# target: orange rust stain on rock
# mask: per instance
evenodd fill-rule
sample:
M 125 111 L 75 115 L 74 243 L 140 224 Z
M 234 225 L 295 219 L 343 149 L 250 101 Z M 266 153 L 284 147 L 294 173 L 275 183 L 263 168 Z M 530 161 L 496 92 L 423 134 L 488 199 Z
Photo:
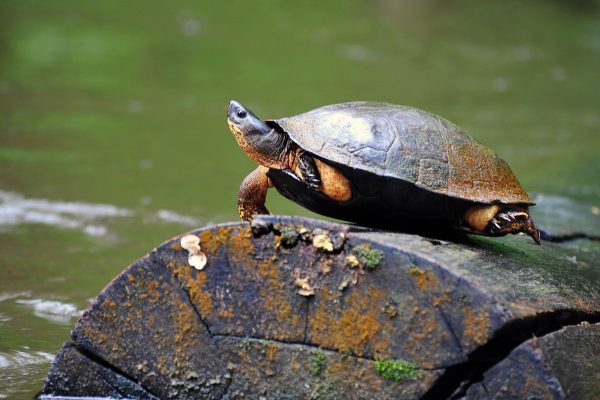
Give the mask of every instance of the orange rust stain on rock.
M 114 308 L 116 308 L 117 304 L 112 300 L 108 298 L 105 298 L 102 304 L 103 307 Z
M 207 275 L 206 271 L 197 271 L 187 265 L 183 264 L 168 263 L 167 266 L 175 277 L 182 283 L 183 287 L 187 289 L 191 302 L 199 308 L 202 317 L 210 316 L 213 311 L 213 301 L 212 294 L 205 289 L 207 281 Z
M 176 264 L 171 264 L 170 269 L 174 276 L 184 283 L 186 286 L 190 286 L 189 285 L 192 280 L 191 273 L 191 269 L 188 265 Z
M 213 303 L 212 294 L 209 292 L 204 290 L 205 286 L 206 286 L 207 276 L 206 272 L 202 271 L 198 271 L 197 275 L 195 280 L 192 280 L 191 276 L 189 277 L 188 284 L 188 289 L 190 297 L 192 303 L 199 306 L 200 312 L 202 317 L 207 317 L 212 313 L 213 309 Z
M 385 353 L 389 346 L 385 339 L 380 335 L 382 322 L 379 318 L 382 301 L 386 294 L 378 290 L 371 290 L 368 297 L 357 291 L 353 291 L 345 300 L 345 306 L 341 306 L 339 301 L 335 301 L 337 296 L 325 289 L 318 292 L 320 303 L 309 321 L 312 341 L 319 345 L 341 351 L 350 351 L 359 356 L 363 355 L 369 350 Z
M 234 317 L 234 313 L 232 309 L 230 308 L 226 309 L 224 309 L 219 311 L 218 315 L 222 318 L 225 318 L 230 319 Z
M 430 272 L 426 272 L 421 269 L 417 267 L 412 267 L 408 269 L 408 273 L 415 279 L 418 290 L 424 290 L 433 291 L 437 290 L 439 286 L 439 282 L 437 278 L 434 273 Z
M 102 306 L 104 309 L 102 310 L 104 315 L 109 318 L 113 319 L 117 317 L 117 306 L 116 302 L 108 298 L 103 301 Z
M 300 326 L 300 318 L 292 314 L 293 312 L 291 304 L 287 300 L 286 296 L 292 288 L 288 287 L 280 278 L 280 270 L 278 265 L 271 259 L 259 264 L 256 269 L 258 277 L 263 281 L 260 290 L 260 294 L 262 302 L 262 306 L 268 315 L 272 315 L 275 319 L 283 325 L 293 325 L 290 329 Z
M 245 264 L 253 262 L 254 246 L 252 240 L 252 232 L 250 226 L 236 228 L 235 234 L 230 231 L 227 237 L 228 250 L 230 251 L 232 260 L 238 263 Z M 223 236 L 224 232 L 219 234 Z
M 196 330 L 198 326 L 197 316 L 187 302 L 183 302 L 175 293 L 172 293 L 170 303 L 174 304 L 173 311 L 169 320 L 171 325 L 172 339 L 169 338 L 170 335 L 160 335 L 160 338 L 154 339 L 162 343 L 167 350 L 165 353 L 170 354 L 169 361 L 160 359 L 158 365 L 153 366 L 163 375 L 167 374 L 173 378 L 184 377 L 190 372 L 191 365 L 190 363 L 191 355 L 195 349 L 202 344 L 202 340 Z M 174 365 L 176 369 L 167 368 L 169 364 Z M 172 344 L 171 340 L 175 341 Z
M 280 308 L 278 312 L 279 318 L 276 319 L 281 320 L 288 320 L 291 313 L 292 313 L 292 309 L 291 305 L 282 298 L 281 298 L 279 302 L 280 304 Z M 295 326 L 297 326 L 299 321 L 299 318 L 293 318 L 297 316 L 295 314 L 292 318 L 293 323 L 295 320 Z
M 288 365 L 288 368 L 292 371 L 297 372 L 295 371 L 299 371 L 304 367 L 298 360 L 298 353 L 294 353 Z
M 463 311 L 464 313 L 464 336 L 468 338 L 478 345 L 485 343 L 489 336 L 490 325 L 488 312 L 484 310 L 478 313 L 476 313 L 468 307 L 464 307 Z
M 183 377 L 190 369 L 190 354 L 202 344 L 202 337 L 196 333 L 199 326 L 194 309 L 161 277 L 157 279 L 149 272 L 142 273 L 138 269 L 134 280 L 127 277 L 128 281 L 135 283 L 136 289 L 132 289 L 122 304 L 131 304 L 132 308 L 126 312 L 113 313 L 121 306 L 112 299 L 104 299 L 90 314 L 90 323 L 81 327 L 84 336 L 92 338 L 100 345 L 99 354 L 113 364 L 119 366 L 126 365 L 132 359 L 127 346 L 128 341 L 120 339 L 133 336 L 140 336 L 142 332 L 148 334 L 147 344 L 163 350 L 168 358 L 160 357 L 157 362 L 140 367 L 145 374 L 150 372 L 175 378 Z M 140 294 L 147 299 L 139 302 Z M 166 309 L 171 312 L 165 314 Z
M 346 382 L 353 381 L 348 379 L 350 374 L 355 375 L 364 373 L 358 366 L 355 359 L 349 355 L 345 356 L 343 355 L 340 357 L 329 357 L 326 372 L 328 376 L 337 377 L 343 377 Z M 357 380 L 360 377 L 356 376 Z
M 160 286 L 162 285 L 156 280 L 150 279 L 145 282 L 145 292 L 140 297 L 144 296 L 150 303 L 154 304 L 159 301 L 162 292 Z
M 271 260 L 269 260 L 258 264 L 257 269 L 260 278 L 267 279 L 272 281 L 277 281 L 279 276 L 279 269 L 277 265 Z M 269 282 L 274 283 L 276 282 Z
M 430 317 L 426 318 L 423 324 L 423 331 L 428 335 L 430 335 L 436 330 L 437 326 L 437 322 L 435 317 L 433 316 L 428 316 Z
M 201 248 L 204 253 L 211 254 L 215 254 L 222 246 L 226 246 L 229 252 L 231 260 L 242 265 L 254 262 L 253 261 L 254 248 L 252 240 L 251 226 L 245 226 L 243 227 L 222 227 L 217 230 L 206 230 L 199 234 Z M 209 263 L 210 266 L 210 258 Z
M 201 248 L 203 252 L 213 254 L 218 251 L 221 246 L 226 243 L 233 229 L 232 227 L 220 227 L 216 233 L 212 230 L 207 230 L 203 231 L 200 235 L 200 242 Z
M 446 289 L 442 295 L 436 296 L 435 296 L 433 301 L 433 305 L 437 307 L 443 303 L 449 303 L 450 301 L 451 289 Z
M 301 325 L 299 324 L 303 324 L 303 321 L 300 315 L 296 314 L 295 313 L 292 317 L 292 326 L 296 327 L 299 326 Z M 291 306 L 290 309 L 291 311 Z
M 173 330 L 176 344 L 181 344 L 186 338 L 186 336 L 196 323 L 196 319 L 194 314 L 189 306 L 181 302 L 180 302 L 174 310 L 172 317 L 173 325 Z M 178 350 L 179 348 L 182 346 L 178 346 Z
M 271 363 L 275 361 L 277 356 L 278 352 L 279 349 L 277 344 L 269 344 L 265 346 L 265 356 L 267 360 Z
M 438 328 L 437 321 L 434 315 L 431 315 L 424 311 L 420 314 L 421 316 L 417 323 L 416 331 L 413 335 L 414 339 L 419 340 L 417 341 L 422 341 L 431 335 Z
M 85 324 L 82 329 L 84 337 L 90 338 L 94 338 L 98 343 L 103 344 L 110 344 L 113 340 L 114 336 L 105 334 L 105 332 L 100 330 L 96 329 L 96 324 Z M 106 321 L 110 321 L 110 319 L 107 320 L 105 316 L 101 316 L 100 320 Z M 105 325 L 109 325 L 108 323 Z
M 165 264 L 167 265 L 165 265 L 168 270 L 173 271 L 176 267 L 176 263 L 172 260 L 169 261 Z

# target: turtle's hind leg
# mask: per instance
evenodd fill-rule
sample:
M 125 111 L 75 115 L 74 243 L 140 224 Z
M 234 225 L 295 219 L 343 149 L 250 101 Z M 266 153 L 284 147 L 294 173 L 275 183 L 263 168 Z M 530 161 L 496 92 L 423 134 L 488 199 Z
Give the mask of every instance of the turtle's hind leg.
M 477 205 L 470 208 L 464 213 L 463 220 L 467 226 L 462 224 L 461 229 L 489 236 L 503 236 L 510 233 L 514 234 L 522 232 L 529 234 L 538 245 L 541 244 L 540 239 L 540 234 L 529 214 L 526 206 L 502 206 L 498 204 L 493 204 L 489 205 Z
M 510 210 L 506 210 L 501 212 L 500 212 L 489 222 L 488 229 L 491 235 L 496 236 L 501 236 L 510 233 L 516 233 L 521 232 L 529 234 L 538 245 L 541 244 L 539 231 L 528 213 L 524 211 Z

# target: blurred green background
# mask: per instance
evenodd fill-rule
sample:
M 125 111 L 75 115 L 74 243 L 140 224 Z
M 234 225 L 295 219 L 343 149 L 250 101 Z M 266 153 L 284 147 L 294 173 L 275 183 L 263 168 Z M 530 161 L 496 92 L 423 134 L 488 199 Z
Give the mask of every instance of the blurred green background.
M 145 1 L 111 2 L 3 0 L 0 4 L 0 398 L 30 398 L 40 388 L 52 356 L 67 337 L 79 311 L 123 268 L 168 238 L 203 224 L 237 220 L 235 196 L 240 182 L 255 166 L 237 146 L 226 125 L 225 110 L 228 100 L 237 98 L 265 119 L 299 113 L 325 104 L 354 100 L 376 100 L 416 106 L 448 118 L 497 151 L 509 164 L 527 190 L 569 197 L 594 207 L 600 205 L 600 7 L 597 1 L 486 0 L 428 1 L 361 0 L 311 1 Z M 309 214 L 304 210 L 271 192 L 267 204 L 273 213 Z

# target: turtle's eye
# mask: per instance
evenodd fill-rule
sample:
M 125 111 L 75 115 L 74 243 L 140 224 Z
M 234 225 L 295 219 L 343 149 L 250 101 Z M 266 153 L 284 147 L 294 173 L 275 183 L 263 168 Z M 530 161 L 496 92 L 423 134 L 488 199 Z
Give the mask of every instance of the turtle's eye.
M 237 117 L 241 119 L 245 118 L 247 116 L 247 112 L 246 111 L 242 109 L 238 109 L 236 113 Z

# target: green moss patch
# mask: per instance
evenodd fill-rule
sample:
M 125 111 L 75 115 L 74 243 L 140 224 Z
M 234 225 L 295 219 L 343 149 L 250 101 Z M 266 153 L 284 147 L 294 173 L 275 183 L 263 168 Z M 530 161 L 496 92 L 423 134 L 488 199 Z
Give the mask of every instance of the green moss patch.
M 405 362 L 397 360 L 385 359 L 376 359 L 374 367 L 377 373 L 378 373 L 387 379 L 392 380 L 398 381 L 406 379 L 415 379 L 419 376 L 417 375 L 418 367 L 414 364 Z
M 366 243 L 355 246 L 352 250 L 352 254 L 355 256 L 359 263 L 363 268 L 371 270 L 377 268 L 384 259 L 384 255 L 383 251 L 376 249 L 372 248 L 371 243 Z
M 317 376 L 321 375 L 327 367 L 327 358 L 323 352 L 317 349 L 313 354 L 309 361 L 309 367 L 312 375 Z

